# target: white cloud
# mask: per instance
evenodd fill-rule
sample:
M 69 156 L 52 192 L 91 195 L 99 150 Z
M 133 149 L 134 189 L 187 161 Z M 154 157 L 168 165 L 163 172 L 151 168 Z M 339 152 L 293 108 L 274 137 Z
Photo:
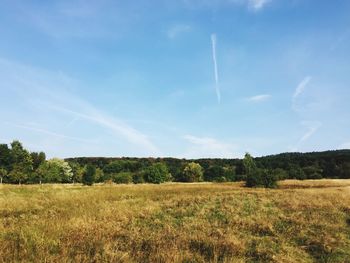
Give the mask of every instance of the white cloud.
M 178 35 L 192 31 L 192 27 L 190 25 L 182 24 L 178 24 L 171 27 L 167 30 L 167 36 L 169 39 L 173 39 L 177 37 Z
M 89 140 L 71 136 L 66 136 L 68 135 L 61 134 L 44 129 L 36 127 L 21 124 L 5 123 L 8 125 L 18 128 L 39 133 L 48 135 L 59 138 L 71 140 L 80 142 L 91 143 L 95 143 L 98 141 L 94 140 Z
M 322 123 L 317 121 L 315 122 L 304 121 L 304 122 L 300 123 L 307 128 L 307 130 L 303 136 L 301 138 L 299 142 L 300 143 L 301 143 L 309 139 L 315 132 L 319 130 L 319 129 L 322 125 Z
M 310 76 L 306 76 L 298 85 L 293 95 L 293 99 L 296 99 L 299 95 L 303 93 L 305 89 L 311 80 L 312 78 Z
M 216 94 L 219 105 L 221 101 L 221 96 L 219 84 L 218 71 L 217 61 L 216 52 L 216 45 L 217 41 L 216 34 L 211 34 L 212 50 L 213 61 L 214 65 L 214 69 L 215 85 Z
M 252 9 L 257 11 L 261 9 L 272 0 L 249 0 L 248 3 L 249 7 L 252 8 Z
M 141 146 L 151 153 L 153 154 L 158 152 L 158 150 L 148 138 L 147 136 L 119 119 L 112 117 L 105 113 L 103 113 L 92 106 L 86 104 L 83 112 L 79 112 L 64 108 L 52 106 L 51 108 L 57 110 L 61 112 L 67 113 L 80 118 L 88 121 L 102 126 L 110 130 L 116 137 L 121 136 L 128 140 L 130 143 Z
M 272 0 L 183 0 L 183 2 L 187 7 L 192 9 L 197 8 L 216 8 L 221 7 L 240 6 L 244 6 L 248 8 L 249 10 L 256 11 L 262 10 L 268 3 L 272 2 Z
M 291 151 L 298 151 L 299 147 L 308 140 L 321 128 L 322 124 L 321 122 L 317 121 L 304 121 L 300 123 L 302 126 L 306 128 L 306 131 L 298 141 L 296 145 L 290 148 Z
M 199 137 L 191 135 L 186 135 L 182 137 L 190 143 L 189 149 L 187 151 L 183 156 L 187 158 L 201 158 L 207 157 L 215 158 L 213 157 L 222 158 L 230 158 L 234 157 L 233 151 L 234 145 L 222 142 L 210 137 Z
M 98 126 L 104 128 L 104 134 L 112 135 L 116 140 L 116 142 L 122 142 L 132 146 L 135 151 L 140 153 L 145 156 L 155 155 L 159 152 L 157 148 L 146 134 L 133 127 L 120 118 L 113 117 L 85 101 L 79 96 L 75 96 L 74 92 L 68 91 L 76 89 L 77 81 L 73 80 L 61 73 L 36 68 L 9 61 L 0 58 L 0 76 L 3 81 L 0 85 L 0 89 L 8 90 L 12 90 L 19 100 L 23 109 L 25 104 L 30 105 L 31 109 L 36 112 L 40 112 L 37 117 L 45 117 L 44 124 L 53 123 L 58 130 L 61 129 L 68 132 L 64 134 L 50 131 L 44 127 L 33 127 L 22 125 L 21 128 L 38 132 L 58 138 L 87 142 L 91 141 L 84 138 L 84 130 L 80 128 L 82 139 L 75 136 L 65 135 L 69 133 L 75 134 L 74 127 L 71 127 L 76 120 L 84 121 L 84 125 L 95 124 L 92 128 Z M 24 115 L 20 120 L 18 116 L 16 121 L 22 123 L 26 123 Z M 30 116 L 31 120 L 37 116 Z M 120 153 L 119 148 L 115 154 Z M 91 133 L 91 128 L 86 134 Z M 69 119 L 67 122 L 67 115 L 69 115 Z
M 247 98 L 248 101 L 253 102 L 262 102 L 267 100 L 271 98 L 271 95 L 267 94 L 260 94 L 262 95 L 258 95 Z
M 340 149 L 350 149 L 350 142 L 346 142 L 342 144 L 337 148 Z

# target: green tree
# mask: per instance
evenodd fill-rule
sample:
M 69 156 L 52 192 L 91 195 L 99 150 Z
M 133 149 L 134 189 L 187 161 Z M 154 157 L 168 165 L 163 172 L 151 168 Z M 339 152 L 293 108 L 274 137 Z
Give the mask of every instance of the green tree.
M 95 182 L 99 182 L 97 183 L 103 182 L 104 178 L 104 173 L 102 169 L 98 168 L 96 168 L 95 177 Z
M 213 165 L 211 166 L 205 170 L 204 175 L 204 177 L 205 181 L 210 181 L 221 182 L 226 181 L 225 175 L 225 171 L 222 165 Z
M 262 181 L 263 187 L 268 188 L 275 188 L 277 187 L 278 175 L 271 170 L 265 169 L 258 169 L 261 170 L 262 176 Z
M 15 183 L 21 184 L 22 183 L 26 182 L 26 181 L 28 177 L 28 173 L 26 173 L 24 172 L 22 167 L 15 165 L 11 172 L 9 174 L 9 178 L 10 182 Z
M 285 172 L 285 170 L 280 168 L 275 168 L 277 169 L 273 169 L 272 173 L 275 175 L 273 176 L 277 176 L 275 177 L 279 179 L 277 180 L 284 180 L 288 178 L 288 174 L 286 170 Z
M 243 160 L 243 164 L 245 172 L 248 175 L 254 173 L 257 168 L 257 167 L 253 158 L 249 153 L 246 153 L 244 158 Z
M 171 180 L 171 175 L 168 171 L 167 166 L 163 163 L 156 163 L 152 165 L 144 170 L 144 177 L 147 182 L 157 184 L 163 183 Z
M 197 163 L 191 162 L 186 165 L 183 171 L 183 177 L 184 181 L 189 182 L 199 182 L 203 181 L 203 169 L 201 165 Z
M 289 178 L 294 179 L 302 180 L 306 179 L 306 176 L 304 170 L 297 165 L 290 165 L 289 170 Z
M 240 178 L 239 179 L 236 175 L 236 167 L 234 166 L 232 167 L 224 167 L 224 176 L 226 179 L 226 181 L 231 181 L 229 182 L 238 181 Z
M 67 162 L 61 159 L 57 158 L 54 158 L 47 161 L 46 161 L 40 165 L 36 172 L 37 177 L 36 181 L 40 183 L 44 182 L 47 183 L 68 183 L 72 182 L 72 180 L 73 174 L 72 169 Z
M 85 185 L 89 185 L 89 186 L 93 185 L 93 184 L 95 180 L 95 175 L 96 169 L 94 165 L 88 164 L 85 168 L 85 170 L 82 177 L 82 183 Z
M 10 182 L 17 183 L 21 184 L 25 182 L 33 170 L 33 161 L 31 156 L 29 152 L 23 148 L 22 144 L 18 141 L 14 140 L 11 144 L 10 156 L 11 158 L 11 171 L 9 174 L 9 178 Z
M 261 187 L 264 185 L 263 180 L 263 171 L 262 169 L 254 168 L 256 169 L 247 170 L 249 171 L 246 175 L 246 186 L 249 187 Z
M 46 158 L 46 156 L 44 152 L 33 152 L 29 155 L 31 155 L 33 162 L 33 169 L 34 171 L 37 170 L 40 165 L 45 162 Z
M 5 168 L 1 167 L 0 170 L 0 184 L 4 183 L 3 182 L 3 180 L 7 175 L 7 170 Z
M 309 179 L 321 179 L 322 177 L 323 170 L 317 165 L 312 165 L 310 166 L 304 167 L 303 170 L 306 178 Z
M 113 182 L 117 183 L 118 184 L 128 184 L 132 183 L 133 180 L 132 173 L 128 172 L 121 172 L 112 176 Z
M 11 161 L 11 151 L 8 146 L 7 144 L 0 144 L 0 167 L 2 167 L 6 169 L 8 171 L 10 167 Z
M 73 175 L 72 176 L 72 183 L 80 183 L 82 182 L 82 178 L 84 171 L 84 167 L 81 167 L 79 163 L 75 161 L 70 161 L 69 164 L 70 168 L 71 167 Z
M 132 180 L 134 184 L 141 184 L 145 182 L 144 178 L 142 173 L 138 172 L 136 173 L 134 173 L 132 177 Z
M 246 153 L 244 158 L 243 161 L 244 168 L 247 176 L 246 182 L 246 186 L 249 187 L 257 187 L 274 188 L 277 186 L 277 182 L 278 178 L 274 172 L 270 170 L 266 169 L 257 168 L 257 167 L 254 160 L 250 154 Z

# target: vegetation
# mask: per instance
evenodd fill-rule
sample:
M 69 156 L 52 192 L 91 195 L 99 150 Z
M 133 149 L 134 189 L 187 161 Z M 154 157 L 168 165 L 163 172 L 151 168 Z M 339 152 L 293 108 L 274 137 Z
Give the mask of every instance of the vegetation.
M 85 185 L 90 185 L 90 186 L 94 183 L 95 179 L 95 176 L 96 170 L 94 166 L 90 164 L 89 163 L 86 167 L 82 177 L 82 183 Z
M 248 188 L 242 187 L 242 183 L 209 184 L 205 183 L 186 184 L 138 185 L 133 186 L 108 184 L 85 187 L 78 185 L 0 185 L 0 262 L 349 262 L 350 254 L 350 180 L 322 180 L 308 181 L 288 180 L 280 183 L 278 190 Z
M 187 182 L 199 182 L 203 181 L 203 169 L 199 164 L 192 162 L 188 164 L 187 164 L 183 172 L 183 180 Z
M 257 187 L 274 188 L 277 186 L 277 182 L 279 178 L 279 173 L 265 169 L 261 168 L 257 168 L 257 167 L 254 160 L 250 154 L 248 153 L 247 152 L 243 160 L 244 167 L 246 174 L 246 186 L 249 187 Z
M 276 187 L 276 180 L 295 179 L 301 180 L 326 178 L 339 179 L 345 179 L 350 178 L 350 150 L 344 150 L 315 153 L 290 153 L 254 158 L 248 154 L 244 159 L 204 159 L 192 160 L 168 158 L 71 158 L 64 160 L 56 159 L 47 160 L 44 152 L 28 152 L 19 141 L 13 141 L 10 146 L 6 144 L 0 144 L 0 183 L 23 184 L 62 183 L 82 183 L 88 166 L 95 168 L 93 183 L 113 182 L 120 183 L 162 183 L 170 181 L 179 182 L 195 182 L 199 181 L 214 182 L 225 182 L 246 181 L 246 186 L 257 187 Z

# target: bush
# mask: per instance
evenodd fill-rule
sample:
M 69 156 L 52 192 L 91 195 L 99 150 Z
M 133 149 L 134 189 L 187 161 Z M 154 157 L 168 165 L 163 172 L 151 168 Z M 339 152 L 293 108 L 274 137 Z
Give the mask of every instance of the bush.
M 261 169 L 255 168 L 257 169 L 251 170 L 250 169 L 249 173 L 247 173 L 246 184 L 247 187 L 259 187 L 263 186 L 262 174 Z
M 278 168 L 276 170 L 275 168 L 272 172 L 276 177 L 277 178 L 279 179 L 277 180 L 284 180 L 288 178 L 288 174 L 284 169 Z
M 224 167 L 224 176 L 226 180 L 227 181 L 228 181 L 232 182 L 237 181 L 236 168 L 237 167 Z
M 94 183 L 95 177 L 96 168 L 92 165 L 88 164 L 86 167 L 82 177 L 82 182 L 84 185 L 88 185 L 90 186 Z
M 211 166 L 205 170 L 204 175 L 204 177 L 205 181 L 209 181 L 213 182 L 221 180 L 220 178 L 223 177 L 225 177 L 225 171 L 223 167 L 219 165 L 213 165 Z
M 277 187 L 278 176 L 272 171 L 266 169 L 262 169 L 256 168 L 256 169 L 249 171 L 251 172 L 247 175 L 246 186 L 249 187 L 258 187 L 273 188 Z
M 192 162 L 188 164 L 187 164 L 184 169 L 183 172 L 183 180 L 186 182 L 199 182 L 203 181 L 203 170 L 202 166 L 196 163 Z
M 290 166 L 289 173 L 289 178 L 294 179 L 302 180 L 307 179 L 304 171 L 298 166 L 292 166 L 291 168 Z
M 129 184 L 133 182 L 133 177 L 131 173 L 129 172 L 123 172 L 116 174 L 112 176 L 114 182 L 118 184 Z
M 145 181 L 142 174 L 140 173 L 136 173 L 132 175 L 132 180 L 134 184 L 140 184 L 145 183 Z
M 144 172 L 144 177 L 146 181 L 150 183 L 159 184 L 171 180 L 171 175 L 168 171 L 167 166 L 163 163 L 156 163 L 151 166 L 145 169 Z
M 278 177 L 273 171 L 264 169 L 262 172 L 262 178 L 263 186 L 266 188 L 276 188 L 277 186 L 277 182 L 279 178 Z
M 219 182 L 217 183 L 223 182 L 227 182 L 227 180 L 225 176 L 220 176 L 222 177 L 215 178 L 215 182 Z

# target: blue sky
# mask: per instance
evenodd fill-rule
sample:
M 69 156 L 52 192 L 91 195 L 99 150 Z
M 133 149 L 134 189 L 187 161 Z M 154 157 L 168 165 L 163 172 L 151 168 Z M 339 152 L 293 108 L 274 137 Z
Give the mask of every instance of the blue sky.
M 50 157 L 99 156 L 167 156 L 191 158 L 206 157 L 241 157 L 247 151 L 256 156 L 292 151 L 313 151 L 350 148 L 350 1 L 282 0 L 188 0 L 138 1 L 86 0 L 34 1 L 0 0 L 0 143 L 7 143 L 18 138 L 32 151 L 43 150 Z

